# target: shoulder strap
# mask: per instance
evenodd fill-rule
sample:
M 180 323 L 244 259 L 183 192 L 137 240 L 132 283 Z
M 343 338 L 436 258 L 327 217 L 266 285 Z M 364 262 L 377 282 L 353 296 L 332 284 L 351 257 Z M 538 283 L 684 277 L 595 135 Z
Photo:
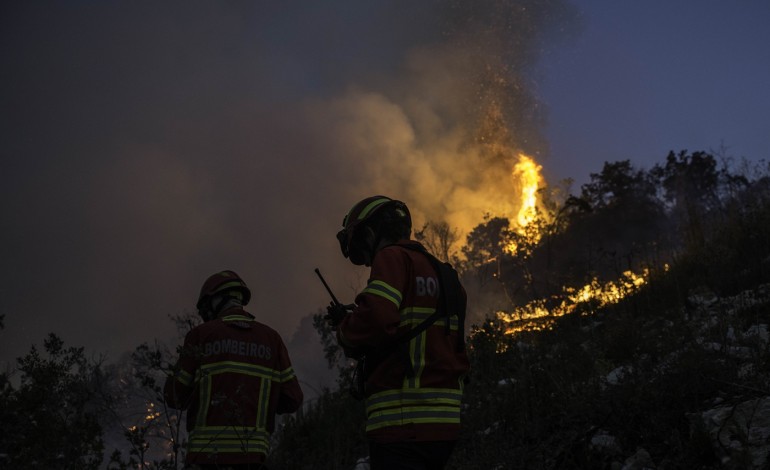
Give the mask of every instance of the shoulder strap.
M 462 288 L 457 271 L 448 262 L 442 262 L 429 252 L 422 245 L 416 244 L 398 245 L 410 250 L 419 252 L 427 257 L 439 277 L 439 299 L 436 312 L 429 317 L 412 330 L 408 336 L 403 339 L 407 342 L 421 333 L 442 316 L 446 317 L 446 326 L 447 334 L 449 333 L 450 325 L 449 319 L 452 313 L 456 313 L 458 317 L 460 338 L 464 343 L 464 323 L 467 305 L 464 299 L 461 295 Z
M 407 350 L 408 343 L 423 332 L 440 318 L 445 316 L 446 322 L 446 333 L 449 334 L 451 326 L 450 317 L 452 313 L 456 313 L 458 317 L 459 344 L 464 347 L 464 325 L 466 310 L 466 303 L 461 295 L 462 289 L 457 271 L 448 263 L 442 262 L 418 244 L 399 245 L 400 247 L 421 253 L 427 257 L 439 277 L 439 298 L 436 311 L 411 330 L 405 336 L 385 350 L 376 356 L 381 358 L 389 355 L 396 351 L 403 356 L 405 371 L 405 376 L 414 378 L 414 369 Z M 357 365 L 363 367 L 363 371 L 359 373 L 359 380 L 365 381 L 368 375 L 368 368 L 377 366 L 366 365 L 366 356 Z

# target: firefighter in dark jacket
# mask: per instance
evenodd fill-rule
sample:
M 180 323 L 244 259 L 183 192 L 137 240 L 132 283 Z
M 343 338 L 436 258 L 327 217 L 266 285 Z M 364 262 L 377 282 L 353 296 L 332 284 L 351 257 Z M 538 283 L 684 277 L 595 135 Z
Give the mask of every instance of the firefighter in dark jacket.
M 187 410 L 187 429 L 189 433 L 186 463 L 192 469 L 261 469 L 268 453 L 270 433 L 274 430 L 275 414 L 292 413 L 299 408 L 303 399 L 303 394 L 293 371 L 287 350 L 279 334 L 273 329 L 259 322 L 242 308 L 250 301 L 251 293 L 243 280 L 233 271 L 223 271 L 212 275 L 203 284 L 197 304 L 198 311 L 204 322 L 187 333 L 174 375 L 167 378 L 164 389 L 165 403 L 174 408 Z
M 367 418 L 366 433 L 369 442 L 371 470 L 420 469 L 443 469 L 459 436 L 461 399 L 469 363 L 465 352 L 463 326 L 466 298 L 465 292 L 454 273 L 454 284 L 443 281 L 436 267 L 437 262 L 418 242 L 410 240 L 412 218 L 405 203 L 382 196 L 373 196 L 358 202 L 343 219 L 343 228 L 337 235 L 344 256 L 354 264 L 370 266 L 371 271 L 367 286 L 355 299 L 355 306 L 330 305 L 328 318 L 337 329 L 338 340 L 348 356 L 358 359 L 363 368 Z M 438 312 L 443 290 L 455 300 L 444 304 L 443 312 Z

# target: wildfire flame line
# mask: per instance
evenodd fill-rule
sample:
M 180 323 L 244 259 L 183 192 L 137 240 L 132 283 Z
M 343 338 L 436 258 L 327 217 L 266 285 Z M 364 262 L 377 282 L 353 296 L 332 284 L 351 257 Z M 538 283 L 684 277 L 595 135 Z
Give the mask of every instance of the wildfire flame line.
M 579 304 L 591 301 L 597 302 L 597 307 L 601 307 L 619 302 L 623 298 L 636 291 L 644 285 L 649 278 L 649 269 L 644 269 L 640 275 L 630 271 L 624 272 L 619 280 L 601 283 L 595 278 L 589 283 L 580 288 L 564 287 L 561 295 L 552 297 L 549 303 L 544 299 L 535 300 L 510 312 L 499 311 L 496 314 L 499 319 L 509 324 L 505 334 L 513 334 L 523 331 L 527 331 L 549 329 L 553 324 L 555 318 L 573 313 Z M 547 308 L 547 303 L 555 304 L 555 307 Z

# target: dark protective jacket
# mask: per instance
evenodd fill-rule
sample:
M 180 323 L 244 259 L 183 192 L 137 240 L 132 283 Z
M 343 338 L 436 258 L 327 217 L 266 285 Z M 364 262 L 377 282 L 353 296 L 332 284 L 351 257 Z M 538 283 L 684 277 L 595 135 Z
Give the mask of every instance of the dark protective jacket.
M 356 308 L 343 319 L 338 329 L 338 339 L 350 357 L 365 356 L 369 370 L 366 383 L 367 437 L 377 442 L 428 441 L 454 440 L 458 438 L 460 423 L 460 409 L 464 380 L 469 368 L 458 316 L 455 312 L 450 312 L 448 329 L 446 319 L 441 318 L 421 333 L 406 343 L 399 345 L 399 338 L 405 338 L 409 332 L 436 311 L 439 297 L 439 276 L 424 253 L 402 246 L 408 244 L 420 245 L 415 241 L 403 240 L 377 251 L 372 263 L 371 274 L 367 286 L 356 298 Z M 460 296 L 464 305 L 466 294 L 460 285 Z
M 217 318 L 194 327 L 186 336 L 175 374 L 167 378 L 164 389 L 165 403 L 174 408 L 187 410 L 187 427 L 189 438 L 186 462 L 190 464 L 223 464 L 260 463 L 264 461 L 269 449 L 269 437 L 274 428 L 275 414 L 295 412 L 302 403 L 303 394 L 293 371 L 286 348 L 279 334 L 271 328 L 255 320 L 253 316 L 239 308 L 232 308 L 221 313 Z

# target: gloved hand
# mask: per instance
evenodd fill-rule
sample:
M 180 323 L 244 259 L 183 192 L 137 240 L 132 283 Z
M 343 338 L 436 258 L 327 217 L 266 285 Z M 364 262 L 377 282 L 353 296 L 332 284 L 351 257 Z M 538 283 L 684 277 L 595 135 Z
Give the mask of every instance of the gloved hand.
M 350 304 L 346 305 L 333 302 L 331 302 L 327 309 L 327 315 L 323 318 L 335 329 L 341 322 L 344 317 L 353 310 L 356 304 Z

